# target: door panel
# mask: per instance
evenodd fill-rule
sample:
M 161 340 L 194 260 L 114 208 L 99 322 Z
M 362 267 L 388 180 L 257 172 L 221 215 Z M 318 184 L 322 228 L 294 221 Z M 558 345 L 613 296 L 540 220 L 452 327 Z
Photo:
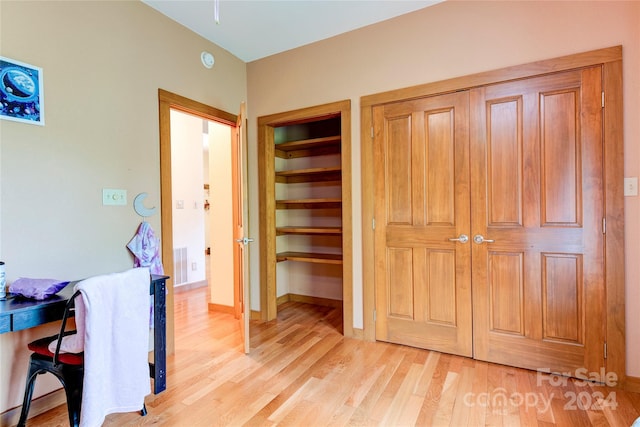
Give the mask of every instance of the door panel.
M 474 354 L 478 359 L 534 369 L 547 369 L 560 372 L 573 372 L 583 367 L 596 372 L 604 363 L 604 320 L 602 308 L 604 297 L 603 237 L 601 223 L 603 216 L 601 112 L 601 79 L 599 67 L 489 86 L 471 90 L 471 130 L 472 234 L 482 236 L 490 242 L 472 243 L 474 308 Z
M 427 253 L 427 260 L 423 265 L 427 265 L 428 277 L 426 283 L 428 283 L 428 294 L 420 300 L 428 302 L 428 316 L 422 316 L 423 320 L 433 323 L 447 324 L 456 327 L 456 297 L 455 286 L 438 286 L 442 283 L 455 283 L 455 272 L 456 268 L 454 251 L 436 250 L 432 250 Z
M 410 225 L 412 222 L 412 184 L 411 180 L 412 172 L 411 167 L 412 163 L 411 158 L 412 154 L 411 135 L 411 116 L 405 115 L 399 117 L 395 117 L 389 120 L 388 127 L 389 140 L 395 144 L 391 150 L 386 150 L 388 156 L 387 160 L 389 165 L 386 175 L 388 204 L 388 220 L 390 224 L 401 225 L 399 224 Z
M 468 356 L 472 352 L 470 265 L 470 244 L 448 240 L 470 231 L 469 208 L 468 91 L 382 106 L 374 107 L 375 196 L 376 318 L 376 339 Z
M 491 256 L 488 273 L 490 288 L 491 325 L 490 330 L 524 336 L 524 306 L 523 301 L 524 271 L 523 254 L 505 252 Z
M 522 160 L 522 141 L 521 128 L 518 119 L 522 117 L 522 100 L 519 96 L 490 102 L 487 107 L 488 121 L 490 125 L 487 151 L 488 159 L 488 174 L 489 222 L 492 226 L 505 225 L 522 225 L 522 213 L 523 209 L 522 190 L 523 165 Z
M 584 345 L 582 316 L 583 312 L 582 290 L 582 256 L 575 254 L 542 254 L 542 269 L 541 273 L 543 296 L 543 339 L 563 341 L 580 345 Z
M 248 212 L 247 194 L 246 141 L 246 106 L 243 102 L 240 107 L 234 134 L 232 138 L 233 153 L 232 166 L 233 173 L 234 233 L 234 280 L 236 284 L 236 315 L 240 321 L 240 329 L 245 353 L 250 354 L 250 332 L 249 328 L 250 312 L 250 294 L 248 250 L 248 244 L 254 240 L 247 236 Z
M 425 124 L 427 133 L 426 142 L 427 175 L 426 186 L 426 224 L 430 225 L 445 224 L 451 226 L 455 225 L 455 213 L 454 204 L 455 200 L 454 183 L 456 170 L 454 165 L 455 153 L 455 135 L 454 128 L 455 112 L 454 108 L 441 112 L 437 111 L 425 114 L 427 120 Z M 424 194 L 420 191 L 419 195 Z
M 542 178 L 542 210 L 543 215 L 542 224 L 546 226 L 561 225 L 571 225 L 580 226 L 581 214 L 581 208 L 579 200 L 581 194 L 580 185 L 580 158 L 579 123 L 577 123 L 579 110 L 579 94 L 577 90 L 572 89 L 564 91 L 540 95 L 541 124 Z
M 389 279 L 394 281 L 396 285 L 389 290 L 389 295 L 388 314 L 393 317 L 411 319 L 414 317 L 413 306 L 413 275 L 412 250 L 405 248 L 389 248 L 388 253 Z

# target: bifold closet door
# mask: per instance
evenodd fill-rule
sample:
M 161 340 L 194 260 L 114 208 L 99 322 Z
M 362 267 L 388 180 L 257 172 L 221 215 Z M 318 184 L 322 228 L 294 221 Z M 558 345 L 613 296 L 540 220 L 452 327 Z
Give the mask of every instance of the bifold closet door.
M 467 356 L 472 356 L 471 261 L 471 244 L 468 240 L 470 225 L 469 151 L 468 120 L 469 92 L 454 93 L 374 107 L 375 205 L 375 243 L 376 339 Z
M 585 69 L 473 89 L 470 93 L 471 188 L 472 258 L 474 358 L 514 366 L 574 374 L 580 367 L 596 373 L 604 363 L 605 295 L 603 245 L 603 209 L 601 67 Z

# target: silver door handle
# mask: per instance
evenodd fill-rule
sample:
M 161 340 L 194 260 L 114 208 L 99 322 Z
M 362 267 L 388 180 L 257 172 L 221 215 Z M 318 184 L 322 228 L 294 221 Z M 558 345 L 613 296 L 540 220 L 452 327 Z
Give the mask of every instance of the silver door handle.
M 469 241 L 469 237 L 467 235 L 463 234 L 456 238 L 449 238 L 448 240 L 451 242 L 459 242 L 464 244 L 465 243 Z
M 482 235 L 478 234 L 473 237 L 473 241 L 477 244 L 488 243 L 494 243 L 495 241 L 496 240 L 490 239 L 485 239 Z
M 241 239 L 236 239 L 235 241 L 239 243 L 243 243 L 245 245 L 254 241 L 254 239 L 245 237 Z

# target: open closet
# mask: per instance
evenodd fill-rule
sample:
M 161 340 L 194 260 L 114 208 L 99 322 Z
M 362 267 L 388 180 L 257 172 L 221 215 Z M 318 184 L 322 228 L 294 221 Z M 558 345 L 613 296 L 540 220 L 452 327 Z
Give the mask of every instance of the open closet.
M 261 271 L 261 319 L 270 321 L 276 317 L 278 304 L 289 301 L 294 301 L 338 307 L 343 310 L 343 333 L 348 336 L 352 334 L 351 257 L 351 209 L 350 102 L 348 100 L 260 117 L 258 123 Z

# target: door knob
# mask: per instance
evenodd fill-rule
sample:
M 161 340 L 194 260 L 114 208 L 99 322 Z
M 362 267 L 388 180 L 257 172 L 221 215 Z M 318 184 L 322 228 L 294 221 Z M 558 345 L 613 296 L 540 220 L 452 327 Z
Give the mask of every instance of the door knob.
M 457 238 L 449 238 L 448 240 L 452 242 L 459 242 L 464 244 L 465 243 L 469 241 L 469 237 L 467 235 L 463 234 L 462 234 Z
M 494 243 L 495 241 L 496 240 L 489 239 L 485 239 L 482 235 L 478 234 L 473 237 L 473 241 L 477 244 L 488 243 Z

